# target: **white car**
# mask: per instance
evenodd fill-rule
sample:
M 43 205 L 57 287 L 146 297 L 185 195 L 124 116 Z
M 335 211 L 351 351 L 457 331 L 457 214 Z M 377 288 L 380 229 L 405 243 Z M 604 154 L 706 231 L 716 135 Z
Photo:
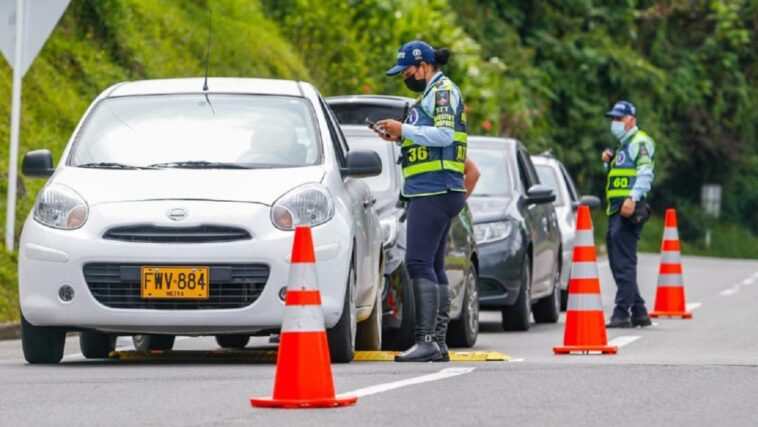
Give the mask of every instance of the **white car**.
M 171 349 L 176 335 L 215 335 L 221 347 L 244 347 L 251 335 L 276 334 L 281 326 L 295 225 L 312 226 L 322 304 L 333 362 L 350 362 L 355 347 L 378 350 L 381 344 L 382 236 L 369 188 L 360 178 L 381 173 L 381 160 L 373 151 L 349 150 L 337 122 L 316 89 L 308 83 L 282 80 L 210 78 L 207 82 L 194 78 L 120 83 L 106 90 L 93 102 L 71 137 L 57 169 L 47 149 L 26 154 L 22 169 L 27 176 L 50 177 L 26 220 L 21 237 L 18 269 L 24 355 L 30 363 L 57 363 L 62 357 L 66 331 L 81 331 L 81 350 L 86 358 L 108 357 L 118 335 L 132 335 L 139 350 Z
M 568 295 L 568 287 L 576 228 L 576 210 L 581 205 L 586 205 L 593 209 L 599 206 L 600 202 L 597 197 L 588 195 L 580 196 L 572 179 L 563 164 L 549 153 L 544 153 L 540 155 L 531 156 L 532 162 L 538 175 L 540 182 L 553 190 L 556 196 L 554 204 L 562 239 L 562 265 L 560 282 L 561 286 L 561 309 L 566 310 Z

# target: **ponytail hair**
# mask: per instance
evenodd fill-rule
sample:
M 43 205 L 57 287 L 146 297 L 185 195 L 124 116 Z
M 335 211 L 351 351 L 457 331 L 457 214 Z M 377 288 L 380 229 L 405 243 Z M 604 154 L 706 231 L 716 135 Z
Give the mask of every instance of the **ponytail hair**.
M 441 66 L 445 65 L 449 62 L 450 54 L 450 50 L 447 48 L 434 49 L 434 58 L 436 66 Z

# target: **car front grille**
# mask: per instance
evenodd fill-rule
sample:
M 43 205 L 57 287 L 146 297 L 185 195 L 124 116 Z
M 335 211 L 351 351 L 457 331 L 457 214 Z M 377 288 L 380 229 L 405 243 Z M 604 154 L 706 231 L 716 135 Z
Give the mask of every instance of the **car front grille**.
M 238 241 L 251 239 L 250 233 L 243 229 L 234 227 L 206 225 L 194 227 L 162 227 L 150 225 L 137 225 L 135 226 L 126 226 L 109 229 L 104 235 L 103 239 L 131 242 L 166 243 L 208 243 Z
M 255 302 L 261 294 L 270 274 L 269 266 L 262 264 L 210 264 L 210 297 L 205 300 L 177 300 L 173 299 L 147 300 L 141 298 L 140 279 L 141 264 L 90 263 L 84 266 L 83 271 L 86 282 L 92 294 L 98 302 L 110 308 L 123 309 L 188 310 L 236 309 L 248 306 Z

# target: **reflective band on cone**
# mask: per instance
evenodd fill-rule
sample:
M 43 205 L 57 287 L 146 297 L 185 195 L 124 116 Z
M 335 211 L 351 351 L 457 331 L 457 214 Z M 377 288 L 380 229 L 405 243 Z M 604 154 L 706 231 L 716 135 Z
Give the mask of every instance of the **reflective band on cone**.
M 591 219 L 588 206 L 580 206 L 577 215 L 577 229 L 572 261 L 566 317 L 566 322 L 564 338 L 564 345 L 553 348 L 555 354 L 600 352 L 604 354 L 616 354 L 619 348 L 615 346 L 608 346 L 605 325 L 605 316 L 603 312 Z
M 692 317 L 691 313 L 686 311 L 686 305 L 683 274 L 677 224 L 676 213 L 674 209 L 667 209 L 665 219 L 663 239 L 661 247 L 661 254 L 654 311 L 649 313 L 649 317 L 677 317 L 688 319 Z
M 271 398 L 254 398 L 250 400 L 252 406 L 276 408 L 305 408 L 347 406 L 356 403 L 357 397 L 336 397 L 334 389 L 325 324 L 318 287 L 314 253 L 310 227 L 298 227 L 295 231 L 295 236 L 281 331 L 273 395 Z

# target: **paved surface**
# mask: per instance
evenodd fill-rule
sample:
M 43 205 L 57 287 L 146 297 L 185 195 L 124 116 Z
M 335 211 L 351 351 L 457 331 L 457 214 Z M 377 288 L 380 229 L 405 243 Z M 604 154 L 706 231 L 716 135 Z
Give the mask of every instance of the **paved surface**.
M 688 257 L 684 259 L 687 300 L 696 307 L 693 320 L 659 319 L 651 329 L 609 330 L 609 339 L 623 345 L 616 356 L 587 355 L 553 356 L 551 348 L 562 341 L 563 325 L 534 325 L 527 333 L 505 333 L 500 330 L 498 313 L 484 313 L 477 350 L 494 350 L 512 355 L 515 361 L 504 363 L 405 364 L 365 362 L 333 366 L 337 392 L 357 391 L 361 398 L 355 407 L 324 410 L 267 410 L 250 408 L 248 398 L 271 394 L 275 366 L 225 363 L 134 363 L 84 360 L 79 354 L 76 336 L 68 339 L 66 359 L 59 366 L 30 366 L 23 363 L 19 341 L 0 341 L 0 426 L 47 425 L 117 426 L 154 425 L 329 425 L 501 425 L 758 426 L 758 330 L 755 326 L 758 307 L 758 261 L 733 261 Z M 641 256 L 640 281 L 649 306 L 653 304 L 658 257 Z M 600 262 L 606 313 L 610 314 L 614 288 L 606 262 Z M 206 350 L 216 346 L 210 337 L 178 340 L 176 348 Z M 265 339 L 257 339 L 250 346 L 270 348 Z M 128 346 L 129 340 L 121 338 L 118 344 Z

